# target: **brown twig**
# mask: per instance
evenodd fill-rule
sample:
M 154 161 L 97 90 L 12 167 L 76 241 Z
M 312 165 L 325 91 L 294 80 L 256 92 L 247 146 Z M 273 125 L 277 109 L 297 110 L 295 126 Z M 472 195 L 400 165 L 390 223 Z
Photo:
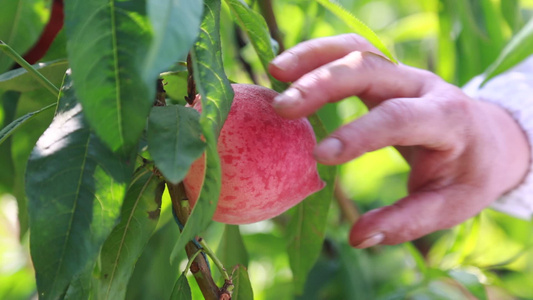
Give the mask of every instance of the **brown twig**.
M 231 300 L 231 291 L 233 290 L 234 286 L 232 279 L 226 279 L 224 284 L 220 291 L 221 291 L 220 295 L 220 299 L 226 299 Z M 230 276 L 233 277 L 233 274 Z
M 194 277 L 203 295 L 206 300 L 219 300 L 221 295 L 220 289 L 219 288 L 214 281 L 206 259 L 203 255 L 197 255 L 190 267 L 190 270 Z M 190 212 L 190 207 L 187 205 L 182 205 L 182 201 L 187 201 L 182 183 L 174 185 L 174 184 L 167 183 L 167 185 L 172 202 L 173 208 L 181 224 L 185 224 L 187 222 Z M 186 244 L 185 249 L 188 257 L 190 258 L 198 252 L 198 248 L 192 241 Z
M 346 194 L 342 187 L 336 179 L 334 190 L 334 196 L 336 200 L 341 212 L 342 219 L 347 221 L 349 224 L 353 224 L 360 218 L 360 213 L 357 209 L 354 203 Z
M 244 58 L 241 53 L 242 50 L 246 45 L 247 44 L 244 38 L 244 35 L 241 29 L 236 25 L 234 25 L 234 30 L 235 38 L 237 45 L 237 58 L 244 68 L 246 72 L 254 84 L 258 84 L 258 79 L 251 66 Z
M 187 96 L 185 96 L 185 99 L 189 105 L 192 105 L 197 94 L 195 81 L 194 81 L 192 61 L 191 54 L 189 53 L 187 57 L 187 69 L 188 73 L 187 82 Z
M 269 28 L 270 33 L 273 39 L 276 40 L 279 46 L 279 53 L 283 52 L 285 49 L 283 41 L 283 34 L 279 29 L 273 9 L 272 0 L 262 0 L 257 2 L 261 12 Z
M 156 94 L 156 98 L 154 104 L 154 106 L 166 106 L 166 91 L 164 90 L 163 83 L 163 79 L 158 79 L 157 81 Z

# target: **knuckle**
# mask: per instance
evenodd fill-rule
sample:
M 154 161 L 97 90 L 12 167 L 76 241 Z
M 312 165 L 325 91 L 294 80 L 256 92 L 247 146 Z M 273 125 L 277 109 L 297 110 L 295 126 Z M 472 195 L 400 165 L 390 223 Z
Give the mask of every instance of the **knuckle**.
M 333 137 L 337 138 L 342 141 L 344 147 L 343 151 L 345 156 L 351 156 L 358 155 L 362 152 L 364 152 L 363 145 L 366 147 L 371 147 L 375 140 L 370 138 L 361 131 L 360 127 L 357 126 L 354 122 L 345 125 L 332 134 Z
M 442 80 L 438 75 L 430 71 L 421 69 L 416 69 L 419 73 L 419 77 L 423 80 L 427 82 L 431 82 L 432 83 L 437 82 L 441 82 Z
M 362 52 L 360 55 L 362 60 L 361 64 L 361 68 L 365 69 L 366 70 L 376 70 L 382 68 L 387 60 L 385 59 L 381 56 L 377 54 L 370 52 Z
M 403 65 L 400 65 L 400 67 L 407 69 L 415 75 L 418 81 L 423 83 L 419 86 L 419 90 L 417 94 L 422 95 L 430 93 L 436 89 L 438 89 L 444 85 L 449 85 L 443 79 L 433 72 L 412 67 Z
M 354 33 L 346 33 L 348 34 L 344 34 L 340 35 L 340 38 L 344 40 L 345 42 L 349 44 L 353 44 L 355 46 L 363 45 L 368 44 L 368 41 L 364 38 Z
M 311 40 L 310 41 L 306 41 L 297 46 L 298 47 L 293 48 L 296 53 L 292 53 L 294 54 L 310 52 L 314 52 L 317 47 L 316 42 L 317 41 Z
M 364 61 L 363 57 L 363 53 L 359 51 L 352 51 L 343 58 L 343 61 L 346 67 L 350 68 L 353 72 L 357 71 L 358 72 L 366 71 L 369 67 Z
M 379 112 L 381 119 L 385 122 L 390 126 L 397 127 L 402 127 L 407 125 L 415 119 L 415 114 L 408 102 L 403 99 L 392 99 L 382 103 L 374 109 L 378 114 Z
M 475 113 L 474 102 L 472 101 L 463 94 L 462 91 L 454 89 L 448 96 L 441 98 L 438 102 L 439 108 L 444 115 L 449 118 L 456 119 L 462 119 L 463 121 L 472 119 Z
M 303 79 L 298 81 L 304 86 L 307 85 L 314 85 L 319 83 L 323 81 L 327 78 L 327 74 L 328 72 L 323 68 L 318 68 L 313 71 L 309 73 L 308 73 L 301 78 Z
M 301 43 L 289 49 L 284 51 L 284 53 L 291 54 L 295 57 L 300 57 L 306 54 L 307 53 L 313 53 L 319 50 L 319 45 L 320 45 L 319 41 L 315 40 L 309 40 Z
M 358 72 L 365 72 L 371 74 L 380 75 L 376 72 L 384 72 L 388 69 L 392 67 L 398 67 L 391 63 L 388 59 L 381 55 L 370 51 L 353 51 L 345 57 L 347 63 Z
M 361 53 L 364 60 L 364 62 L 367 64 L 371 67 L 390 68 L 399 68 L 400 66 L 396 64 L 395 64 L 390 60 L 385 55 L 380 53 L 376 53 L 372 51 L 365 51 Z
M 319 67 L 318 69 L 306 74 L 292 85 L 296 88 L 306 97 L 310 96 L 314 98 L 323 97 L 327 94 L 327 90 L 330 85 L 326 83 L 328 76 L 327 71 Z
M 424 223 L 423 216 L 419 215 L 411 215 L 409 218 L 409 222 L 404 222 L 401 227 L 394 227 L 397 231 L 392 234 L 388 234 L 390 237 L 389 244 L 397 244 L 412 240 L 417 238 L 422 235 L 421 231 L 425 228 Z M 404 209 L 402 204 L 397 202 L 387 207 L 389 210 L 394 212 L 394 214 L 404 214 Z
M 343 156 L 347 158 L 352 158 L 357 157 L 365 153 L 377 150 L 387 146 L 384 142 L 385 138 L 380 133 L 373 130 L 368 130 L 368 122 L 365 126 L 356 120 L 356 121 L 347 124 L 340 128 L 335 132 L 332 135 L 340 139 L 345 144 Z

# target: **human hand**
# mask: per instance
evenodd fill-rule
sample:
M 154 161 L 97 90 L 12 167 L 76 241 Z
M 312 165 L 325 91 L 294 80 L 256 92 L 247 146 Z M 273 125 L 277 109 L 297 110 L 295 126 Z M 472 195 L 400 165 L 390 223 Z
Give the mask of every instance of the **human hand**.
M 350 243 L 356 248 L 364 248 L 379 244 L 396 244 L 415 239 L 432 232 L 454 226 L 477 214 L 503 194 L 519 184 L 527 172 L 530 152 L 526 137 L 519 126 L 506 111 L 492 104 L 472 100 L 459 89 L 430 72 L 391 62 L 363 38 L 353 34 L 347 34 L 304 42 L 284 52 L 271 62 L 269 70 L 274 77 L 282 81 L 293 81 L 291 87 L 273 101 L 274 108 L 282 117 L 297 118 L 307 116 L 329 102 L 335 102 L 352 95 L 358 96 L 371 109 L 369 113 L 338 129 L 315 148 L 314 155 L 318 162 L 330 165 L 347 162 L 365 153 L 389 146 L 395 146 L 411 166 L 408 187 L 408 196 L 391 205 L 373 210 L 363 215 L 354 225 L 350 234 Z

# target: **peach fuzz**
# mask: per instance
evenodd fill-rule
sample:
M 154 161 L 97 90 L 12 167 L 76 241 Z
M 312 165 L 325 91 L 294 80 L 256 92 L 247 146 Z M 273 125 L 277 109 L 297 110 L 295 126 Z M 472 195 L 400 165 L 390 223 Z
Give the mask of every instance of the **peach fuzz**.
M 217 146 L 221 162 L 222 176 L 222 188 L 217 208 L 212 220 L 230 224 L 245 224 L 265 220 L 279 215 L 300 202 L 308 196 L 323 188 L 325 184 L 319 177 L 317 170 L 317 164 L 312 155 L 316 140 L 312 127 L 307 119 L 288 120 L 278 116 L 270 104 L 278 92 L 261 86 L 244 84 L 232 84 L 235 95 L 228 117 L 221 131 Z M 184 181 L 185 189 L 191 205 L 196 204 L 204 177 L 205 160 L 203 156 L 193 163 Z M 201 97 L 197 96 L 192 107 L 201 112 Z

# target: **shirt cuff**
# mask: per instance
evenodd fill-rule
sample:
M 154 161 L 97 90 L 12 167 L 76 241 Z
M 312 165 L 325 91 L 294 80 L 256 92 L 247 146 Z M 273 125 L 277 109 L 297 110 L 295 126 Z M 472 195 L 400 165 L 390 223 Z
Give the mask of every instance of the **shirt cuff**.
M 508 111 L 522 128 L 526 135 L 531 149 L 533 149 L 533 55 L 519 65 L 508 71 L 492 79 L 482 87 L 479 87 L 485 76 L 478 76 L 471 80 L 462 90 L 471 98 L 492 103 L 497 105 Z M 533 214 L 533 151 L 530 151 L 530 159 L 529 170 L 523 182 L 514 189 L 505 194 L 493 203 L 491 207 L 497 210 L 522 219 L 530 219 Z

